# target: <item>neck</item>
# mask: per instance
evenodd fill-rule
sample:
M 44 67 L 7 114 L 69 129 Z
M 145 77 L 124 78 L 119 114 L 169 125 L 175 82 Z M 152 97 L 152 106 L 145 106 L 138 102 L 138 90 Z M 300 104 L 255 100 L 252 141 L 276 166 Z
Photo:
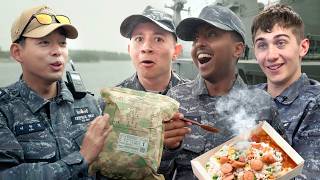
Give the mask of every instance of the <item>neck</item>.
M 220 96 L 228 94 L 233 85 L 236 78 L 237 77 L 233 74 L 234 75 L 223 79 L 219 81 L 211 82 L 207 80 L 205 80 L 205 83 L 208 90 L 209 95 L 212 96 Z
M 285 83 L 279 82 L 281 83 L 275 84 L 277 83 L 273 83 L 269 80 L 267 80 L 267 91 L 274 99 L 277 95 L 278 96 L 286 89 L 292 84 L 296 81 L 301 77 L 301 73 L 299 74 L 298 74 L 293 78 L 292 78 Z
M 282 93 L 286 88 L 286 87 L 279 86 L 272 84 L 268 84 L 267 91 L 270 95 L 274 98 Z
M 46 82 L 44 83 L 38 82 L 40 81 L 34 82 L 30 80 L 27 80 L 23 78 L 23 79 L 31 89 L 37 93 L 40 96 L 45 99 L 50 99 L 56 96 L 57 94 L 57 81 L 50 83 Z
M 145 89 L 151 91 L 155 91 L 160 92 L 164 91 L 167 87 L 170 81 L 171 77 L 171 73 L 168 73 L 167 75 L 159 77 L 153 78 L 147 78 L 138 76 L 140 82 Z

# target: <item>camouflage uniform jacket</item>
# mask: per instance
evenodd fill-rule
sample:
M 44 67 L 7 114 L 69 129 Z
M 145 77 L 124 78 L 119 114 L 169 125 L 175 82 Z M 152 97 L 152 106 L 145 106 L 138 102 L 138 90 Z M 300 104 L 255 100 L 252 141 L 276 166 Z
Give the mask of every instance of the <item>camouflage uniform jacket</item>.
M 118 83 L 117 87 L 122 87 L 136 90 L 145 91 L 146 91 L 145 89 L 140 82 L 138 78 L 137 73 L 135 73 L 130 77 L 119 84 Z M 184 79 L 180 77 L 176 73 L 172 72 L 171 74 L 171 78 L 167 87 L 165 91 L 160 94 L 165 95 L 166 95 L 169 89 L 179 84 L 187 82 L 189 80 Z
M 279 116 L 284 125 L 287 136 L 294 149 L 304 158 L 305 162 L 302 176 L 295 179 L 319 179 L 320 175 L 320 83 L 314 80 L 309 79 L 306 74 L 302 74 L 300 78 L 286 89 L 278 96 L 274 98 L 276 104 L 279 112 Z M 267 90 L 267 84 L 261 84 L 257 86 L 262 89 Z
M 87 124 L 97 116 L 102 113 L 95 99 L 90 94 L 81 99 L 74 99 L 64 82 L 58 83 L 59 91 L 57 96 L 51 100 L 46 100 L 39 96 L 27 86 L 23 80 L 20 80 L 12 85 L 3 89 L 5 95 L 0 97 L 0 179 L 83 179 L 88 179 L 88 165 L 79 151 L 82 140 L 85 133 Z
M 265 92 L 259 89 L 249 89 L 238 75 L 237 78 L 233 86 L 228 94 L 224 96 L 209 96 L 204 80 L 199 75 L 194 81 L 176 86 L 169 91 L 167 95 L 180 102 L 180 112 L 183 113 L 185 117 L 196 120 L 202 123 L 212 125 L 222 130 L 218 133 L 209 133 L 197 126 L 191 125 L 191 133 L 185 137 L 180 148 L 174 150 L 164 149 L 164 151 L 160 167 L 159 172 L 165 174 L 168 180 L 168 174 L 171 174 L 173 170 L 177 169 L 176 179 L 180 180 L 192 180 L 197 178 L 193 174 L 190 161 L 200 155 L 225 142 L 235 136 L 235 134 L 231 127 L 234 122 L 231 113 L 242 109 L 246 115 L 254 115 L 253 124 L 257 121 L 262 120 L 268 121 L 276 130 L 282 134 L 284 133 L 282 125 L 277 117 L 277 111 L 271 97 Z M 224 110 L 218 112 L 218 106 L 228 107 Z M 242 95 L 238 94 L 242 90 Z

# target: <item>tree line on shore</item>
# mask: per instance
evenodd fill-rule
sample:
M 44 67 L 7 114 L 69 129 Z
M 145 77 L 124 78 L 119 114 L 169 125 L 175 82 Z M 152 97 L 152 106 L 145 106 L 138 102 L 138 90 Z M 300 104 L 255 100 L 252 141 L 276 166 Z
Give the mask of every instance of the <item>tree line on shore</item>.
M 86 50 L 69 50 L 69 58 L 77 62 L 93 62 L 105 60 L 130 60 L 130 55 L 129 57 L 128 53 L 123 53 L 107 51 Z M 1 51 L 0 49 L 0 61 L 10 59 L 10 52 L 8 51 Z

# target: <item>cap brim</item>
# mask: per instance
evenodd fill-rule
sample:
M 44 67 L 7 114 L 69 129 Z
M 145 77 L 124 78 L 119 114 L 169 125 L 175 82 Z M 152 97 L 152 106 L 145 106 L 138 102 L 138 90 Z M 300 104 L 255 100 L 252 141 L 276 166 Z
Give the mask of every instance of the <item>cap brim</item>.
M 25 33 L 22 35 L 25 37 L 36 38 L 40 38 L 46 36 L 52 32 L 59 28 L 63 28 L 66 32 L 66 37 L 70 39 L 74 39 L 78 37 L 78 32 L 75 27 L 69 24 L 53 23 L 54 24 L 47 25 L 43 25 L 37 28 L 30 31 L 31 32 Z
M 199 18 L 186 18 L 179 23 L 176 29 L 176 33 L 179 39 L 186 41 L 193 41 L 198 28 L 200 24 L 206 24 L 217 27 L 217 28 L 228 31 L 233 31 L 231 28 L 225 25 L 218 22 L 207 21 L 207 20 Z
M 147 17 L 143 15 L 132 15 L 128 17 L 121 23 L 120 30 L 121 35 L 127 38 L 131 38 L 131 36 L 132 32 L 137 24 L 147 22 L 152 22 L 159 26 L 161 28 L 167 31 L 175 34 L 175 31 L 171 29 L 165 25 L 157 21 Z

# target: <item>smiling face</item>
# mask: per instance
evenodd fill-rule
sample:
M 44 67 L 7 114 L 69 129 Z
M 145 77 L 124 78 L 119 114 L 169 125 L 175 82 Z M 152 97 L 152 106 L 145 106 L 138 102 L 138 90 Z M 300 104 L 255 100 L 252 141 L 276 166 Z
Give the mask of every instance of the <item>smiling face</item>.
M 170 78 L 171 72 L 171 62 L 176 59 L 180 52 L 180 50 L 172 33 L 164 30 L 155 24 L 150 22 L 138 24 L 134 29 L 132 33 L 130 43 L 128 47 L 128 50 L 136 70 L 139 78 L 142 77 L 148 79 L 159 78 L 165 76 Z
M 263 71 L 267 77 L 268 84 L 276 86 L 287 87 L 295 81 L 301 76 L 301 60 L 303 56 L 307 53 L 309 46 L 309 41 L 306 39 L 299 40 L 298 41 L 291 28 L 283 28 L 277 24 L 272 28 L 271 32 L 264 32 L 259 29 L 256 34 L 254 40 L 254 45 L 255 55 L 260 66 Z
M 198 68 L 202 77 L 208 81 L 212 83 L 217 82 L 223 79 L 230 78 L 234 78 L 237 59 L 238 59 L 243 51 L 243 42 L 236 42 L 232 34 L 232 32 L 228 32 L 206 24 L 199 27 L 195 36 L 192 47 L 191 55 L 195 64 Z
M 68 54 L 68 50 L 66 44 L 66 38 L 64 34 L 58 29 L 46 36 L 41 38 L 25 38 L 24 44 L 13 43 L 11 47 L 11 52 L 13 57 L 21 64 L 23 72 L 23 79 L 31 85 L 35 83 L 42 83 L 49 84 L 61 79 L 64 72 L 65 64 L 67 60 Z

